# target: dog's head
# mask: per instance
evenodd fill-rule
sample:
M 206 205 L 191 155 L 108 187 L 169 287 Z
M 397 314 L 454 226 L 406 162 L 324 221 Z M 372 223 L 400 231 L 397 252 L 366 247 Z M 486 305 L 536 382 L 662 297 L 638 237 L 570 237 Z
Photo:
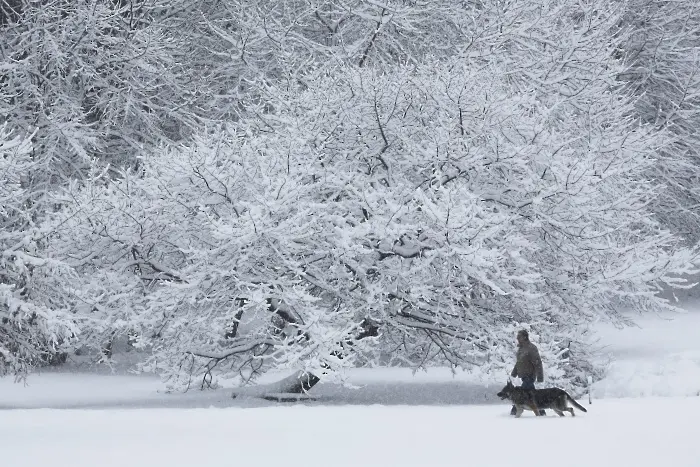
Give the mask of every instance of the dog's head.
M 507 383 L 500 392 L 497 393 L 497 396 L 501 398 L 502 400 L 510 398 L 512 393 L 515 388 L 515 387 L 510 380 Z

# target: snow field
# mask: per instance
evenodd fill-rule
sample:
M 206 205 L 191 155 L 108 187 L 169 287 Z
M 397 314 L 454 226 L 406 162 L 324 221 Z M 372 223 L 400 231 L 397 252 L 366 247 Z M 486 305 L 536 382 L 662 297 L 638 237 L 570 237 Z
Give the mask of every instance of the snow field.
M 640 399 L 596 401 L 587 414 L 578 412 L 576 418 L 551 416 L 537 418 L 528 413 L 519 419 L 510 418 L 508 405 L 432 407 L 420 406 L 357 406 L 311 407 L 299 405 L 249 409 L 50 410 L 46 409 L 0 411 L 0 448 L 4 467 L 69 467 L 240 466 L 331 467 L 358 466 L 437 467 L 458 466 L 581 467 L 653 466 L 700 467 L 700 453 L 697 449 L 697 417 L 700 413 L 700 398 Z

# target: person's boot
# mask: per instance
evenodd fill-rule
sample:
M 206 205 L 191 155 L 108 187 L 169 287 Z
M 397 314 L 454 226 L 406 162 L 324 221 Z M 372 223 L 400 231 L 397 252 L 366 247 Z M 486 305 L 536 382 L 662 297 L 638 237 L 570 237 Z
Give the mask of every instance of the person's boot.
M 513 405 L 511 410 L 510 415 L 515 416 L 517 412 L 516 406 L 514 405 Z

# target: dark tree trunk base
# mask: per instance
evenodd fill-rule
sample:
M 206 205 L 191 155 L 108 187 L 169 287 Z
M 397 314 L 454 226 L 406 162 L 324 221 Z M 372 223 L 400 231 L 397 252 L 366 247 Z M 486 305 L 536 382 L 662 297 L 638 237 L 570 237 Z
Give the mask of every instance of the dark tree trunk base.
M 314 400 L 306 393 L 321 380 L 309 372 L 299 371 L 275 383 L 254 387 L 242 388 L 232 394 L 232 398 L 237 398 L 238 396 L 249 397 L 257 397 L 272 401 L 283 402 L 294 402 L 304 400 Z
M 295 374 L 288 377 L 282 380 L 277 383 L 279 390 L 275 392 L 293 394 L 305 394 L 321 380 L 318 377 L 310 373 L 300 371 Z

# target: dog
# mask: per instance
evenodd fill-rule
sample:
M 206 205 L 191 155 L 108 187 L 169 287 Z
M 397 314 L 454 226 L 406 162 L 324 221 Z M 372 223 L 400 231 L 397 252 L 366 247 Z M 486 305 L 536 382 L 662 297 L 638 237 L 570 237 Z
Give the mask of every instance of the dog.
M 508 399 L 512 401 L 516 408 L 516 418 L 519 418 L 525 409 L 531 410 L 539 417 L 541 409 L 552 409 L 558 416 L 565 416 L 564 412 L 569 412 L 571 416 L 575 416 L 574 409 L 569 406 L 569 402 L 574 407 L 584 412 L 587 412 L 586 408 L 581 405 L 565 391 L 559 388 L 552 388 L 529 390 L 514 386 L 510 380 L 509 380 L 505 387 L 496 395 L 503 400 Z

